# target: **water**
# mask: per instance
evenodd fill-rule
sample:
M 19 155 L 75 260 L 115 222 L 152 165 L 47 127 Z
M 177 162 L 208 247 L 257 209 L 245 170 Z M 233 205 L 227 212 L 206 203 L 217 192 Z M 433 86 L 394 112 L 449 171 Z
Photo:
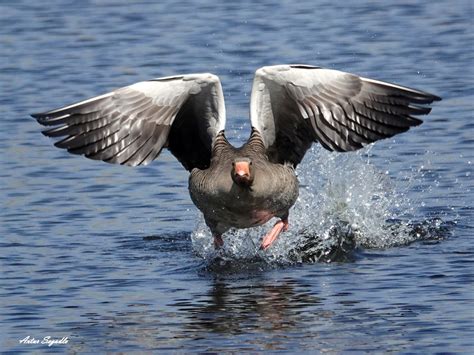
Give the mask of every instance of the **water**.
M 472 232 L 473 102 L 473 7 L 470 1 L 434 2 L 430 1 L 356 2 L 302 1 L 225 3 L 169 1 L 58 1 L 38 2 L 14 0 L 0 2 L 0 143 L 1 153 L 0 346 L 3 351 L 112 352 L 121 351 L 204 352 L 241 351 L 326 352 L 367 351 L 414 353 L 473 353 L 474 307 Z M 187 174 L 168 152 L 150 166 L 132 169 L 89 160 L 55 149 L 28 114 L 60 106 L 142 80 L 173 74 L 210 71 L 221 77 L 227 103 L 229 140 L 239 144 L 249 135 L 248 104 L 253 72 L 260 66 L 281 63 L 305 63 L 344 70 L 429 91 L 444 97 L 420 127 L 354 154 L 331 154 L 315 146 L 298 169 L 303 186 L 300 198 L 290 216 L 291 229 L 266 253 L 257 250 L 259 239 L 270 225 L 255 230 L 229 232 L 225 249 L 217 254 L 211 247 L 210 235 L 186 193 Z M 69 337 L 64 345 L 18 344 L 27 335 L 36 339 Z

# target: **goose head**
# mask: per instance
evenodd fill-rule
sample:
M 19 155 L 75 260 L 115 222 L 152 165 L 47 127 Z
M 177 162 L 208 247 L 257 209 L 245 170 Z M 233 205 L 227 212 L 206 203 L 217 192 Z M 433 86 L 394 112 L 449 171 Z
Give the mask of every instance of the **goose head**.
M 252 163 L 252 159 L 245 157 L 240 157 L 234 159 L 232 163 L 231 177 L 235 184 L 241 187 L 250 188 L 253 182 L 254 178 Z

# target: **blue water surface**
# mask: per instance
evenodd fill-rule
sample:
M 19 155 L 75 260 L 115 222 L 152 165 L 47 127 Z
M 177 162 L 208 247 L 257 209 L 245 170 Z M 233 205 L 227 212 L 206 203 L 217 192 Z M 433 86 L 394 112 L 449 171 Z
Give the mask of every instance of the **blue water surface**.
M 474 353 L 473 221 L 474 99 L 474 34 L 472 1 L 241 1 L 237 2 L 199 1 L 51 0 L 47 1 L 7 0 L 0 1 L 0 219 L 0 350 L 8 352 L 179 352 L 322 352 Z M 200 218 L 187 193 L 187 173 L 168 151 L 148 167 L 130 168 L 88 160 L 55 148 L 29 114 L 59 107 L 142 80 L 176 74 L 208 71 L 220 76 L 224 89 L 228 116 L 227 131 L 231 142 L 242 143 L 249 134 L 248 107 L 253 72 L 260 66 L 286 63 L 304 63 L 342 70 L 425 90 L 443 97 L 421 126 L 397 137 L 376 143 L 370 150 L 342 157 L 316 146 L 298 169 L 301 175 L 320 184 L 308 183 L 308 192 L 289 220 L 310 221 L 323 230 L 336 215 L 318 213 L 329 205 L 342 206 L 348 223 L 356 223 L 364 230 L 343 258 L 304 258 L 303 251 L 294 251 L 289 233 L 275 247 L 281 254 L 240 254 L 234 250 L 221 258 L 206 252 Z M 53 345 L 19 343 L 28 336 L 35 339 L 68 337 L 67 344 Z M 377 209 L 382 209 L 393 232 L 379 233 L 375 226 Z M 353 196 L 341 205 L 334 191 Z

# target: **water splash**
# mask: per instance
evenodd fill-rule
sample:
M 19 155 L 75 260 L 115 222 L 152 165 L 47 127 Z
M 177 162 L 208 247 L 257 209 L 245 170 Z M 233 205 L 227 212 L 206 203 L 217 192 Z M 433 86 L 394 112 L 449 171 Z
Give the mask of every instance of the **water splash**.
M 259 251 L 260 240 L 276 220 L 256 228 L 241 230 L 231 230 L 224 235 L 225 247 L 218 251 L 214 250 L 211 235 L 201 216 L 195 230 L 192 234 L 193 248 L 197 254 L 207 260 L 231 261 L 236 260 L 278 265 L 297 262 L 340 261 L 350 259 L 353 251 L 359 248 L 385 248 L 407 244 L 420 239 L 438 238 L 447 234 L 446 225 L 442 220 L 436 218 L 428 221 L 414 222 L 413 217 L 416 213 L 417 204 L 407 197 L 411 186 L 416 179 L 416 171 L 404 179 L 401 187 L 399 181 L 394 180 L 370 163 L 370 147 L 356 154 L 333 154 L 316 147 L 309 152 L 298 170 L 300 185 L 300 195 L 290 214 L 290 230 L 282 234 L 277 242 L 266 251 Z

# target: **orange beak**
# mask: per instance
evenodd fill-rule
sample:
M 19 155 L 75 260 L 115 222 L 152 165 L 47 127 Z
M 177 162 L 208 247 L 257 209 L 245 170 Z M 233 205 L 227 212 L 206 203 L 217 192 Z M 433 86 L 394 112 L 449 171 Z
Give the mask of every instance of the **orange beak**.
M 249 163 L 244 161 L 242 162 L 236 162 L 235 164 L 234 171 L 237 176 L 250 176 L 250 172 Z

